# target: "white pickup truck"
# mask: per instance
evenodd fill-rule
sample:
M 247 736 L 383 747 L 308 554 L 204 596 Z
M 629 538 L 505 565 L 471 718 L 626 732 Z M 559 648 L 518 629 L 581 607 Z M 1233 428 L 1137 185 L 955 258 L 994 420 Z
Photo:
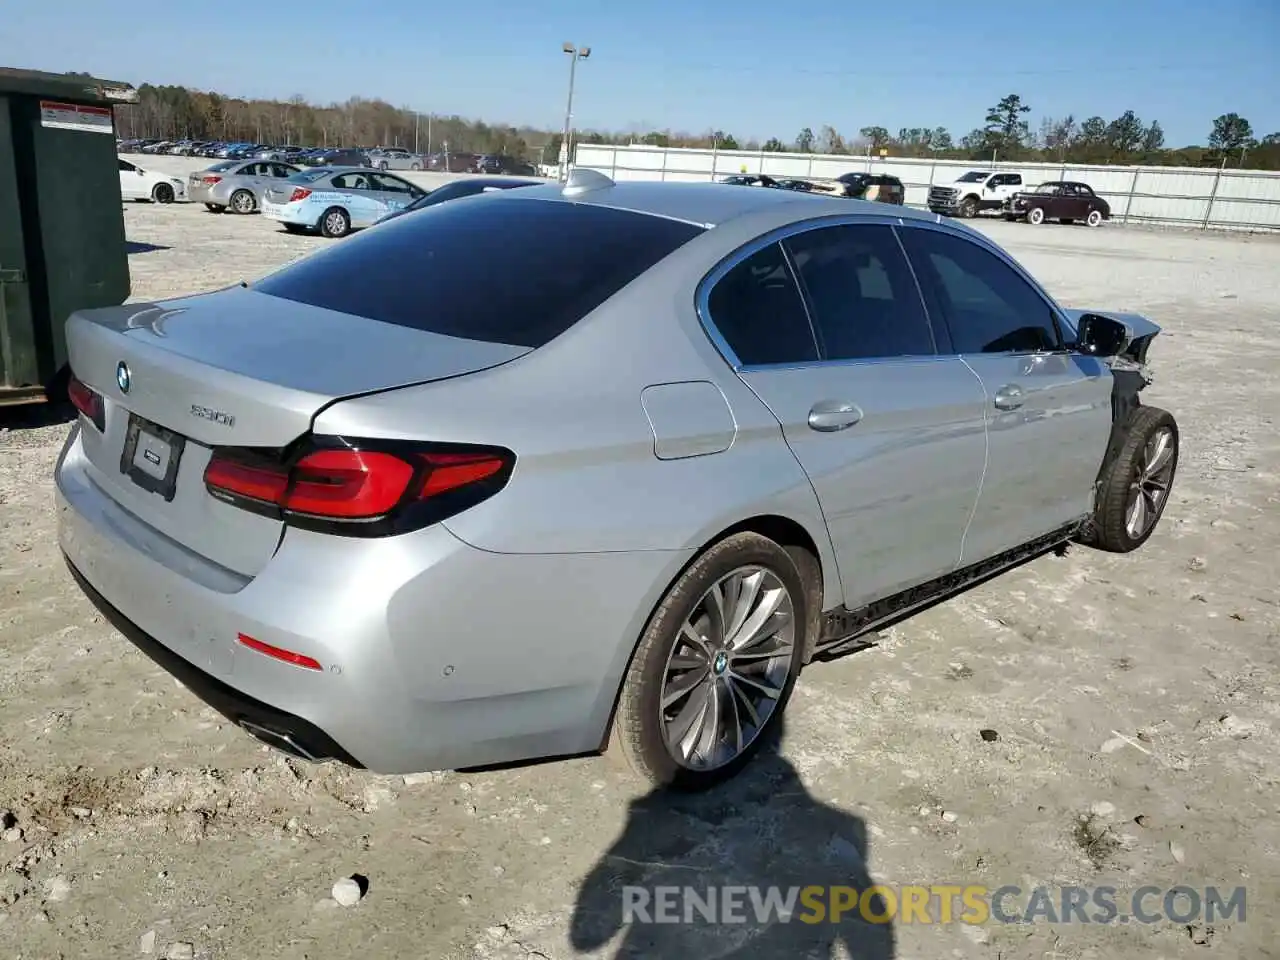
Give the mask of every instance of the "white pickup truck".
M 949 216 L 972 217 L 984 210 L 999 210 L 1010 197 L 1024 188 L 1024 181 L 1021 174 L 986 171 L 968 171 L 949 185 L 931 186 L 928 196 L 928 207 L 931 212 Z

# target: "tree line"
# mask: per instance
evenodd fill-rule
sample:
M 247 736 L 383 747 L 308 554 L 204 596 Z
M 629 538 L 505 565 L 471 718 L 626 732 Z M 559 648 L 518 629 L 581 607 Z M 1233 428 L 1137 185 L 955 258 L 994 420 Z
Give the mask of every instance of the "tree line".
M 1146 122 L 1130 109 L 1110 121 L 1100 116 L 1044 117 L 1033 130 L 1030 107 L 1018 94 L 1010 94 L 986 110 L 984 123 L 957 139 L 945 127 L 909 127 L 892 134 L 887 126 L 869 125 L 847 135 L 831 124 L 803 128 L 794 139 L 741 140 L 719 128 L 699 134 L 666 130 L 614 132 L 589 130 L 576 133 L 576 142 L 759 151 L 921 157 L 944 159 L 1040 161 L 1069 163 L 1247 167 L 1280 170 L 1280 131 L 1256 137 L 1248 120 L 1233 112 L 1213 119 L 1205 145 L 1169 146 L 1159 121 Z M 297 94 L 285 100 L 246 99 L 174 85 L 143 84 L 138 87 L 138 103 L 116 106 L 117 130 L 122 137 L 192 138 L 321 146 L 401 146 L 421 152 L 502 153 L 539 162 L 556 162 L 562 137 L 559 132 L 420 112 L 382 100 L 357 97 L 322 107 Z

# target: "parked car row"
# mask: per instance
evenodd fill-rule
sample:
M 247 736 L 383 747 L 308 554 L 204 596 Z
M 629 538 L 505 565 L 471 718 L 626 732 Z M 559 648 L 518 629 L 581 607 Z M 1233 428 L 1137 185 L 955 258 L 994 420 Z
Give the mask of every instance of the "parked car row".
M 967 171 L 950 184 L 930 186 L 926 205 L 931 212 L 941 215 L 971 218 L 984 211 L 999 211 L 1005 220 L 1039 224 L 1051 219 L 1067 224 L 1082 222 L 1090 226 L 1097 226 L 1112 216 L 1109 204 L 1086 183 L 1075 181 L 1048 181 L 1028 190 L 1021 174 L 991 171 Z M 905 187 L 899 178 L 887 174 L 850 172 L 833 179 L 802 178 L 778 179 L 762 174 L 731 175 L 720 180 L 726 184 L 792 190 L 905 205 Z
M 767 175 L 734 175 L 724 178 L 720 182 L 732 185 L 765 187 L 903 205 L 905 201 L 905 187 L 900 179 L 891 175 L 860 172 L 850 172 L 833 179 L 805 178 L 776 179 Z
M 463 172 L 535 176 L 538 172 L 534 165 L 520 158 L 501 154 L 448 153 L 417 154 L 403 147 L 307 147 L 259 143 L 186 140 L 117 139 L 117 148 L 120 152 L 137 154 L 204 157 L 213 159 L 246 160 L 251 159 L 281 161 L 299 166 L 366 166 L 380 170 Z

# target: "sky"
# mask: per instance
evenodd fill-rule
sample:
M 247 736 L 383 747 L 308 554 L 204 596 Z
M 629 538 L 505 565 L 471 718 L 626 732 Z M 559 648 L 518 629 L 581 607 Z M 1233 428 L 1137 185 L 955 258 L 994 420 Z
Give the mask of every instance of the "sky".
M 578 64 L 574 101 L 574 128 L 619 131 L 666 129 L 694 133 L 720 128 L 740 138 L 793 140 L 801 128 L 831 125 L 848 138 L 862 127 L 946 127 L 958 138 L 983 123 L 987 108 L 1009 92 L 1021 94 L 1034 132 L 1043 116 L 1115 117 L 1127 109 L 1163 125 L 1168 147 L 1206 142 L 1216 116 L 1235 111 L 1250 121 L 1257 138 L 1280 129 L 1280 0 L 1075 0 L 1071 2 L 969 3 L 917 0 L 911 3 L 747 0 L 711 4 L 697 0 L 488 0 L 482 3 L 393 0 L 313 0 L 285 3 L 175 3 L 170 0 L 0 0 L 0 65 L 60 71 L 79 70 L 112 80 L 179 84 L 238 96 L 286 98 L 295 94 L 323 103 L 364 95 L 421 111 L 557 129 L 564 124 L 570 59 L 561 49 L 564 42 L 591 47 L 591 56 Z

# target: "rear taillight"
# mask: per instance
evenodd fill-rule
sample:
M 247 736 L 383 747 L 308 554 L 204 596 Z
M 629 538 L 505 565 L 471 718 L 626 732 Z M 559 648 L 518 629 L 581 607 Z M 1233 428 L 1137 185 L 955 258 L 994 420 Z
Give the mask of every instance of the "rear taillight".
M 68 383 L 68 395 L 73 406 L 91 422 L 101 433 L 105 428 L 105 405 L 103 396 L 72 375 Z
M 295 188 L 290 197 L 288 202 L 296 202 L 305 199 L 310 196 L 312 191 L 310 189 L 302 188 Z
M 202 177 L 202 182 L 207 185 L 215 185 L 220 182 L 222 178 L 219 176 L 211 175 Z
M 317 438 L 291 457 L 274 459 L 254 450 L 215 449 L 203 476 L 210 495 L 240 508 L 279 518 L 294 526 L 350 535 L 379 536 L 404 532 L 441 521 L 494 495 L 506 484 L 516 456 L 506 449 L 465 445 L 411 444 Z

